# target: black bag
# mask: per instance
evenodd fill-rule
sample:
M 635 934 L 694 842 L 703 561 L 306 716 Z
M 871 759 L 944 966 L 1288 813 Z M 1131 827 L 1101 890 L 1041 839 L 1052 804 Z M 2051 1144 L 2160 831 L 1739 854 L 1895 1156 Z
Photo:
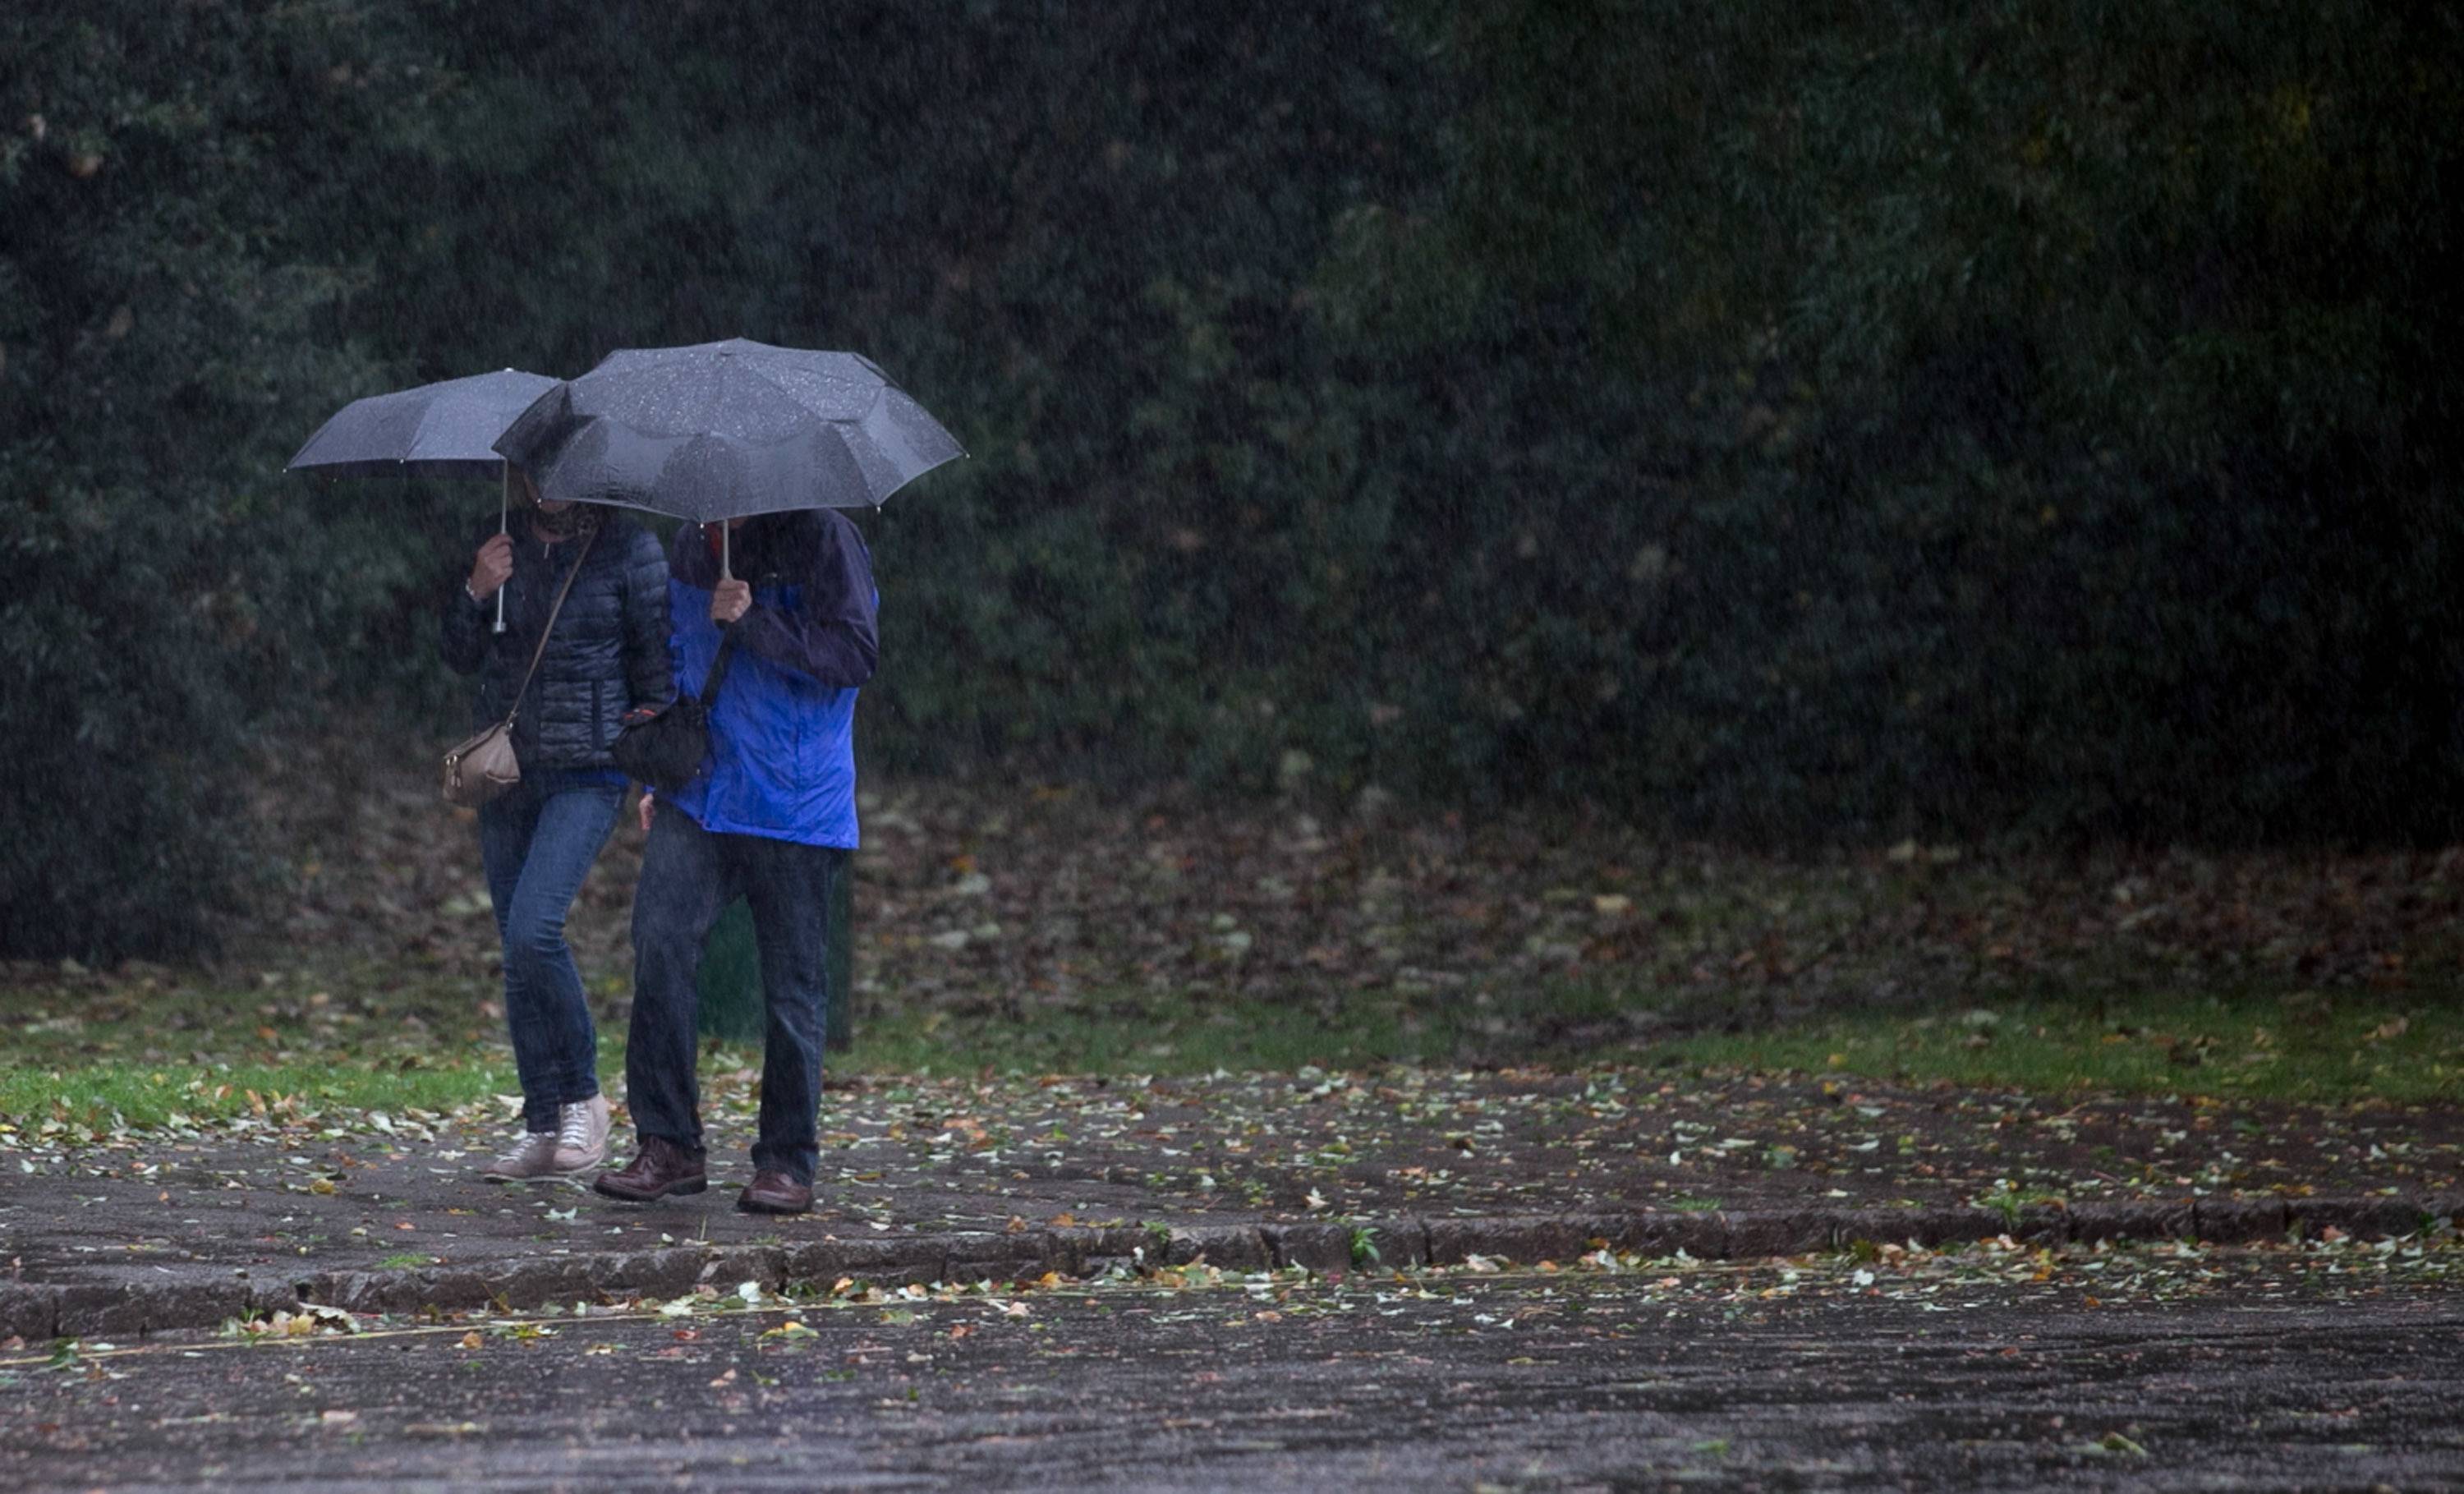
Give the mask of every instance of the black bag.
M 619 768 L 635 780 L 671 793 L 682 788 L 699 774 L 710 753 L 708 722 L 737 642 L 737 632 L 731 626 L 719 646 L 698 698 L 681 696 L 647 718 L 624 726 L 610 750 Z

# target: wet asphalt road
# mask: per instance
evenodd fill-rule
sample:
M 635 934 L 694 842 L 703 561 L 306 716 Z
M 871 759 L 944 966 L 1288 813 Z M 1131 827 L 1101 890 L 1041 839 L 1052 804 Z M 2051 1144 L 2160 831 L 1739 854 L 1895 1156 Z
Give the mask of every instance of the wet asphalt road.
M 1341 1284 L 1251 1280 L 1173 1290 L 1133 1284 L 862 1304 L 697 1302 L 613 1316 L 491 1319 L 273 1343 L 201 1336 L 87 1352 L 55 1367 L 29 1349 L 0 1367 L 0 1488 L 626 1489 L 709 1488 L 1558 1489 L 1972 1487 L 2421 1488 L 2464 1486 L 2464 1288 L 2316 1262 L 2095 1276 L 2064 1268 L 2035 1282 L 2019 1255 L 1994 1268 L 1875 1277 L 1844 1260 L 1809 1271 L 1698 1267 L 1677 1276 L 1480 1276 Z

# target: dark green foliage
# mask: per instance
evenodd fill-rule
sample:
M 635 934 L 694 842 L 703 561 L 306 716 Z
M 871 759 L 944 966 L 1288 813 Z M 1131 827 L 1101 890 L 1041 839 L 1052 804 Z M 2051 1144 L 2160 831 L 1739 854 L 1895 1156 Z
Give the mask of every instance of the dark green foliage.
M 1508 579 L 1516 620 L 1488 645 L 1502 682 L 1485 769 L 1556 792 L 1604 794 L 1707 829 L 1825 839 L 2036 829 L 2201 840 L 2450 832 L 2458 524 L 2448 477 L 2458 444 L 2453 183 L 2464 136 L 2463 32 L 2451 12 L 2378 6 L 1863 5 L 1785 8 L 1649 3 L 1529 6 L 1464 2 L 1413 7 L 1413 23 L 1465 102 L 1448 178 L 1408 211 L 1363 215 L 1332 271 L 1385 366 L 1491 368 L 1480 426 L 1515 475 L 1472 475 L 1497 517 L 1459 540 Z M 1422 494 L 1465 468 L 1447 454 L 1402 482 Z
M 1089 11 L 1053 6 L 642 7 L 617 25 L 576 28 L 558 11 L 473 6 L 436 38 L 435 93 L 421 105 L 363 226 L 387 272 L 353 311 L 371 338 L 414 339 L 421 365 L 460 370 L 505 362 L 576 373 L 611 347 L 726 337 L 865 350 L 946 419 L 974 454 L 867 521 L 885 592 L 886 660 L 864 733 L 875 762 L 923 768 L 1037 755 L 1155 773 L 1271 765 L 1289 721 L 1258 714 L 1257 700 L 1295 710 L 1324 691 L 1321 652 L 1348 619 L 1294 605 L 1288 556 L 1325 527 L 1353 550 L 1379 538 L 1344 509 L 1366 463 L 1331 401 L 1305 289 L 1335 220 L 1376 187 L 1406 188 L 1397 121 L 1412 75 L 1374 8 L 1249 21 L 1160 1 Z
M 358 620 L 412 560 L 364 513 L 321 513 L 278 474 L 282 458 L 334 400 L 382 385 L 373 362 L 335 336 L 329 311 L 353 284 L 323 240 L 348 197 L 336 189 L 385 93 L 337 70 L 367 55 L 367 32 L 347 7 L 35 7 L 0 16 L 0 55 L 9 59 L 0 175 L 0 671 L 9 708 L 0 722 L 7 812 L 0 846 L 0 954 L 88 955 L 196 949 L 245 865 L 249 736 L 279 705 L 331 692 L 336 671 L 366 668 Z
M 575 374 L 611 347 L 745 336 L 868 352 L 945 418 L 975 453 L 867 519 L 885 593 L 885 662 L 863 734 L 875 766 L 1121 772 L 1262 788 L 1304 752 L 1326 786 L 1600 802 L 1695 832 L 1819 841 L 2024 832 L 2208 839 L 2447 833 L 2453 787 L 2456 388 L 2452 199 L 2464 115 L 2459 23 L 2436 8 L 2087 3 L 1725 5 L 1671 0 L 1435 0 L 1303 8 L 891 4 L 170 8 L 121 3 L 0 18 L 0 487 L 11 778 L 0 952 L 187 945 L 241 839 L 212 765 L 289 701 L 327 704 L 348 678 L 440 704 L 428 610 L 488 492 L 353 484 L 319 496 L 275 472 L 318 419 L 354 394 L 500 365 Z

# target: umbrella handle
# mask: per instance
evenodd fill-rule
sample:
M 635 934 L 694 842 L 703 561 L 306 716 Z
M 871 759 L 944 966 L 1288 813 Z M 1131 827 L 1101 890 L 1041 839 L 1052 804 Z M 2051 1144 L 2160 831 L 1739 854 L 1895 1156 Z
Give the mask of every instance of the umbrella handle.
M 510 479 L 510 462 L 500 463 L 500 534 L 509 533 Z M 499 585 L 495 594 L 495 615 L 492 631 L 497 635 L 506 631 L 505 615 L 505 587 Z
M 720 576 L 722 581 L 732 581 L 731 557 L 732 530 L 723 517 L 720 522 L 722 531 L 721 567 Z

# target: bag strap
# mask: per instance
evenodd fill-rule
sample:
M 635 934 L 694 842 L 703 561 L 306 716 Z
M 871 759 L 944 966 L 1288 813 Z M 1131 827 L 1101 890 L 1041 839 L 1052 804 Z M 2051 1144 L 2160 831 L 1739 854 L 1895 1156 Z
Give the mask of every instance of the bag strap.
M 740 635 L 737 626 L 730 625 L 723 631 L 722 640 L 715 655 L 698 696 L 699 703 L 706 714 L 713 709 Z
M 543 656 L 545 647 L 561 610 L 604 525 L 594 525 L 584 538 L 582 546 L 560 589 L 535 648 L 521 683 L 515 695 L 504 724 L 509 728 L 517 717 L 522 700 Z

